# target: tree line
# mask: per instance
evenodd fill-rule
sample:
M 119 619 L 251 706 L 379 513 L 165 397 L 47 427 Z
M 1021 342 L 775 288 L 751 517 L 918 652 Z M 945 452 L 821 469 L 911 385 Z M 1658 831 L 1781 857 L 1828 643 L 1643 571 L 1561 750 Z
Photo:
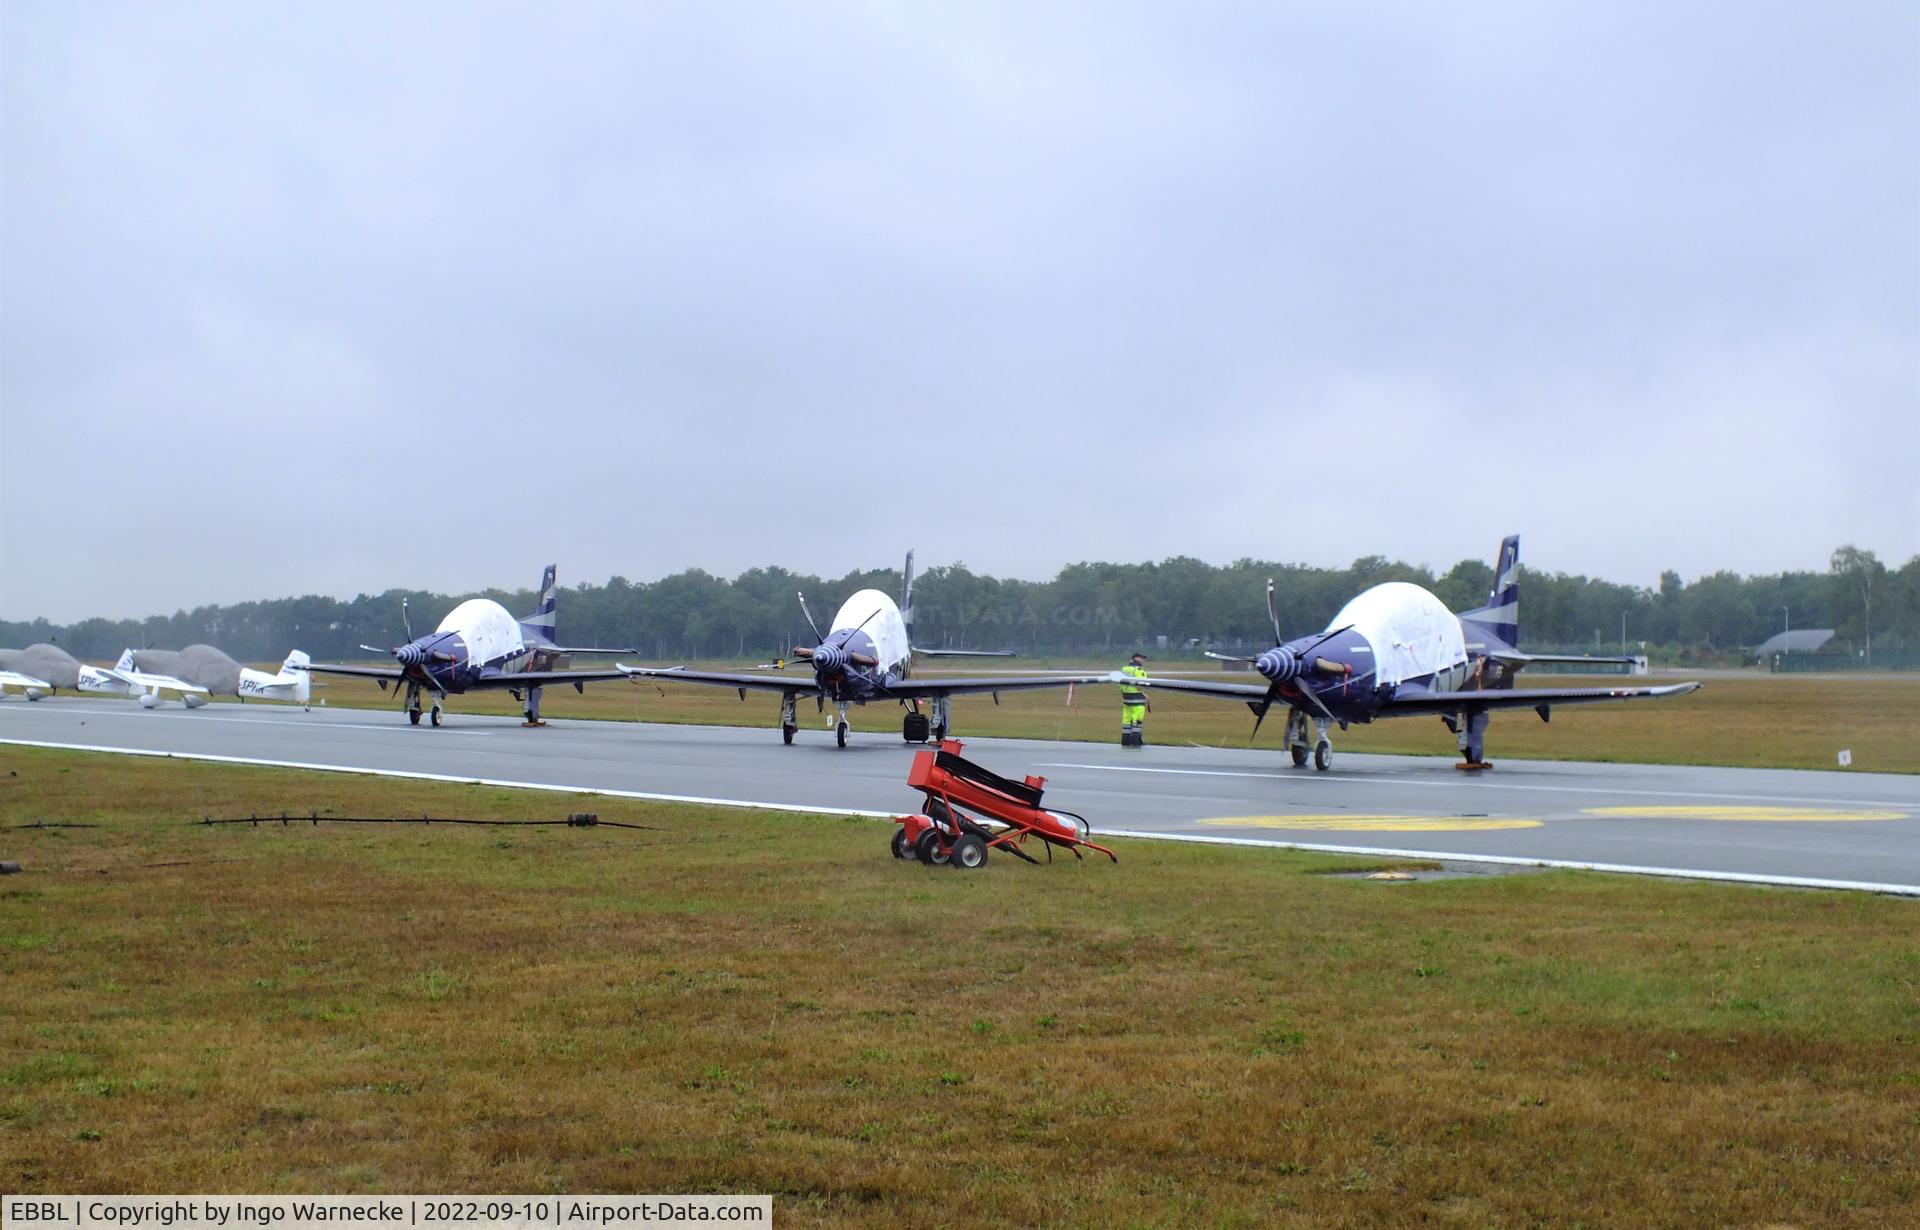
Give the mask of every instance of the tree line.
M 915 579 L 915 643 L 934 648 L 1011 649 L 1027 655 L 1115 655 L 1165 640 L 1177 656 L 1199 645 L 1248 650 L 1271 642 L 1263 591 L 1273 577 L 1282 630 L 1290 637 L 1319 629 L 1361 588 L 1395 579 L 1424 585 L 1457 611 L 1485 602 L 1494 578 L 1489 564 L 1470 558 L 1437 575 L 1425 568 L 1370 555 L 1340 569 L 1242 559 L 1220 567 L 1187 556 L 1140 564 L 1075 563 L 1045 582 L 975 574 L 962 563 L 930 569 Z M 1895 570 L 1850 544 L 1833 552 L 1828 571 L 1745 576 L 1724 570 L 1686 583 L 1670 570 L 1650 589 L 1579 575 L 1523 569 L 1521 632 L 1525 649 L 1649 652 L 1661 660 L 1723 660 L 1785 628 L 1832 628 L 1851 652 L 1920 651 L 1920 555 Z M 854 572 L 832 579 L 765 566 L 728 579 L 695 568 L 646 583 L 620 577 L 561 590 L 558 613 L 563 644 L 634 648 L 644 659 L 673 660 L 774 655 L 813 641 L 794 595 L 803 590 L 822 629 L 843 599 L 868 586 L 899 596 L 901 577 L 896 569 Z M 402 641 L 401 602 L 406 597 L 421 632 L 464 597 L 491 597 L 519 615 L 533 610 L 533 591 L 495 589 L 461 596 L 399 590 L 344 599 L 316 595 L 201 607 L 139 620 L 86 619 L 70 625 L 0 621 L 0 647 L 53 640 L 81 659 L 113 658 L 124 648 L 213 643 L 241 660 L 275 660 L 297 647 L 321 660 L 366 658 L 362 644 L 386 647 Z

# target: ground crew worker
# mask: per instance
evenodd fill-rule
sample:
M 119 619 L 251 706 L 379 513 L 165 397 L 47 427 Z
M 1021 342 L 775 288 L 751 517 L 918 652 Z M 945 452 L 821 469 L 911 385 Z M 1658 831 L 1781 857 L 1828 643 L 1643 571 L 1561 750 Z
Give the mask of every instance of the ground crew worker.
M 1123 707 L 1121 746 L 1138 748 L 1144 746 L 1144 718 L 1151 706 L 1146 692 L 1137 685 L 1122 683 L 1121 687 Z M 1144 654 L 1136 652 L 1132 655 L 1130 664 L 1122 669 L 1121 674 L 1138 678 L 1147 678 Z

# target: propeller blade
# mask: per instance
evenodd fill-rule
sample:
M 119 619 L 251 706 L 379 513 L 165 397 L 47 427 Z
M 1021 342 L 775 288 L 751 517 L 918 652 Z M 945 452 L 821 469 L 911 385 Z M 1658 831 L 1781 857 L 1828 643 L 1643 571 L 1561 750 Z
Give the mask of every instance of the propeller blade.
M 406 595 L 402 598 L 403 627 L 408 641 L 412 641 L 414 637 L 410 627 L 409 599 Z
M 812 630 L 817 642 L 826 640 L 820 633 L 817 624 L 812 616 L 805 600 L 803 592 L 796 591 L 796 595 L 799 601 L 803 614 Z
M 810 659 L 813 655 L 815 650 L 811 647 L 801 646 L 795 646 L 792 651 L 795 658 Z
M 1317 695 L 1308 684 L 1307 678 L 1303 675 L 1296 682 L 1296 686 L 1301 693 L 1324 718 L 1330 722 L 1337 721 Z
M 377 655 L 382 655 L 391 656 L 396 650 L 392 648 L 384 649 L 362 643 L 357 647 L 362 650 Z
M 1283 641 L 1277 611 L 1274 578 L 1269 578 L 1266 589 L 1266 601 L 1270 624 L 1273 631 L 1275 646 L 1281 645 Z
M 875 667 L 879 664 L 878 659 L 870 655 L 856 652 L 849 654 L 848 660 L 855 665 L 870 668 Z
M 1257 739 L 1258 732 L 1274 700 L 1278 697 L 1280 685 L 1276 682 L 1271 684 L 1256 713 L 1256 720 L 1250 738 L 1250 743 Z

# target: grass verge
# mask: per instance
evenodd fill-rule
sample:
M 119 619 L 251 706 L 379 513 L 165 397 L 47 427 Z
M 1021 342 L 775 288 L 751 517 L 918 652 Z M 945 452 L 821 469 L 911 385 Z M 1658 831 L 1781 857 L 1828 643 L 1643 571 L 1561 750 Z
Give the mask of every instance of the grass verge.
M 1121 843 L 1121 864 L 991 865 L 973 874 L 894 862 L 881 824 L 240 767 L 0 748 L 0 825 L 45 816 L 99 828 L 0 831 L 0 855 L 27 868 L 0 881 L 0 1185 L 12 1191 L 772 1191 L 784 1225 L 1505 1225 L 1902 1224 L 1920 1201 L 1920 949 L 1912 901 L 1560 873 L 1385 884 L 1314 874 L 1366 864 L 1301 853 Z M 313 810 L 336 814 L 549 817 L 585 809 L 652 830 L 195 827 L 199 815 Z

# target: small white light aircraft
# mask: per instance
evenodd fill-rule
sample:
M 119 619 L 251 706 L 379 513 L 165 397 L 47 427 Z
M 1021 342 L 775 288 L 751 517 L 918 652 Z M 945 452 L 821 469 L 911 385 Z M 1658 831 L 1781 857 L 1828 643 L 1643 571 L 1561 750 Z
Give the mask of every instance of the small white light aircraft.
M 144 675 L 132 666 L 130 650 L 123 654 L 114 668 L 98 668 L 80 662 L 57 646 L 41 642 L 20 650 L 0 650 L 0 691 L 7 686 L 20 687 L 28 700 L 35 701 L 56 693 L 62 687 L 78 692 L 140 698 L 147 708 L 158 702 L 157 693 L 164 690 L 178 691 L 191 708 L 206 703 L 205 689 L 179 680 Z
M 103 691 L 137 698 L 143 708 L 154 709 L 161 701 L 163 692 L 176 692 L 189 710 L 203 706 L 209 702 L 208 688 L 168 675 L 139 670 L 134 663 L 134 651 L 126 648 L 114 666 L 101 672 L 109 682 L 103 686 L 89 687 L 84 677 L 81 689 Z
M 250 698 L 310 704 L 309 655 L 297 649 L 289 653 L 276 674 L 242 666 L 227 654 L 211 645 L 196 644 L 179 651 L 145 649 L 131 652 L 135 669 L 157 675 L 170 676 L 204 688 L 211 694 L 236 696 L 243 702 Z
M 950 698 L 955 695 L 991 693 L 1108 682 L 1108 674 L 971 677 L 911 680 L 913 657 L 1012 657 L 1007 651 L 917 649 L 911 644 L 913 553 L 908 552 L 901 603 L 876 588 L 857 591 L 843 603 L 823 636 L 799 594 L 802 610 L 819 643 L 815 647 L 795 646 L 793 656 L 812 668 L 812 678 L 766 673 L 753 674 L 615 665 L 628 676 L 733 688 L 744 698 L 748 689 L 782 693 L 780 724 L 784 743 L 791 744 L 798 729 L 797 704 L 801 695 L 814 697 L 819 712 L 829 700 L 837 706 L 832 723 L 838 746 L 845 748 L 849 731 L 847 706 L 892 700 L 910 708 L 903 720 L 903 739 L 914 744 L 942 738 L 950 731 Z
M 1630 658 L 1530 654 L 1519 650 L 1518 535 L 1503 540 L 1495 571 L 1495 587 L 1485 606 L 1456 614 L 1422 586 L 1396 581 L 1375 586 L 1354 597 L 1321 632 L 1286 641 L 1282 636 L 1269 580 L 1267 600 L 1276 646 L 1251 661 L 1268 685 L 1151 677 L 1127 681 L 1161 690 L 1191 693 L 1247 704 L 1256 716 L 1254 735 L 1275 701 L 1287 706 L 1286 744 L 1296 767 L 1305 766 L 1310 750 L 1316 770 L 1329 770 L 1333 758 L 1328 728 L 1400 716 L 1437 716 L 1457 738 L 1463 769 L 1485 769 L 1484 735 L 1494 709 L 1532 708 L 1545 723 L 1556 706 L 1679 696 L 1699 688 L 1697 681 L 1663 686 L 1515 689 L 1515 675 L 1528 665 L 1547 663 L 1633 662 Z

